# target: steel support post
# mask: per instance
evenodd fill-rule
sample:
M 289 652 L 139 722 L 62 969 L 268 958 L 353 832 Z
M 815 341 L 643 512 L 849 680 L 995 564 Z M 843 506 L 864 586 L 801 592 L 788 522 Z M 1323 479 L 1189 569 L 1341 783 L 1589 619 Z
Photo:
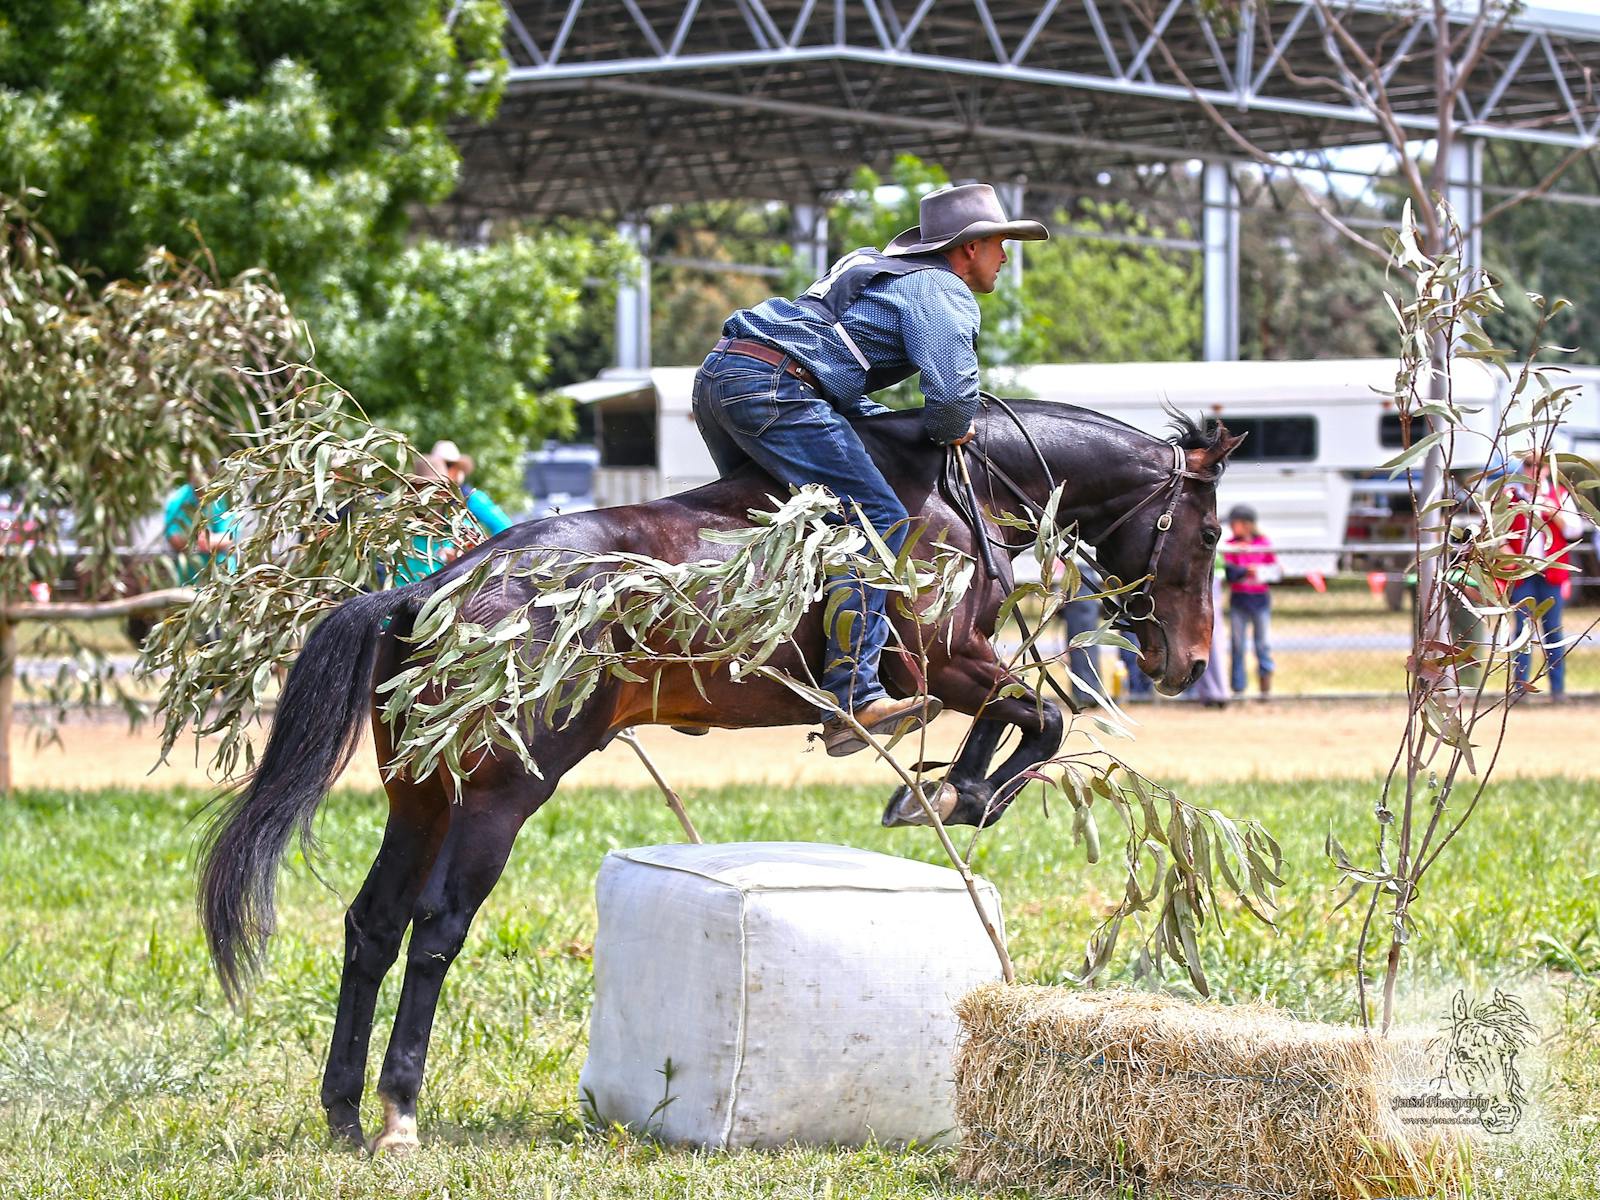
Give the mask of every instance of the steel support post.
M 1480 138 L 1458 137 L 1452 145 L 1447 166 L 1447 198 L 1455 214 L 1456 221 L 1466 234 L 1463 250 L 1463 265 L 1476 268 L 1483 267 L 1483 240 L 1482 233 L 1484 144 Z
M 818 279 L 827 273 L 830 263 L 828 245 L 828 215 L 826 205 L 819 200 L 814 203 L 793 205 L 791 209 L 792 247 L 795 261 L 804 266 L 811 279 Z
M 1014 336 L 1021 331 L 1022 305 L 1022 292 L 1025 259 L 1024 250 L 1026 243 L 1018 241 L 1010 244 L 1006 251 L 1008 257 L 1004 285 L 1011 293 L 1014 303 L 1005 320 L 1006 333 Z M 1019 178 L 1010 182 L 996 185 L 997 193 L 1008 218 L 1012 220 L 1023 219 L 1026 194 L 1025 182 Z
M 1206 361 L 1233 361 L 1239 358 L 1239 243 L 1240 199 L 1230 163 L 1208 161 L 1203 168 L 1203 204 L 1202 227 L 1203 255 L 1203 356 Z
M 649 223 L 643 220 L 626 220 L 618 223 L 618 234 L 638 251 L 640 261 L 636 273 L 619 282 L 616 300 L 615 333 L 615 364 L 618 368 L 645 370 L 651 366 L 651 306 L 650 302 L 651 240 Z
M 1418 564 L 1417 636 L 1428 641 L 1448 641 L 1449 635 L 1442 598 L 1435 598 L 1442 559 L 1433 553 L 1445 539 L 1450 514 L 1437 505 L 1445 493 L 1445 450 L 1442 444 L 1434 446 L 1425 456 L 1420 495 L 1419 547 L 1423 556 Z M 1483 146 L 1479 139 L 1463 137 L 1452 144 L 1446 164 L 1447 178 L 1446 197 L 1465 236 L 1461 250 L 1463 266 L 1474 269 L 1483 267 L 1481 222 L 1483 210 Z M 1444 335 L 1436 335 L 1436 358 L 1454 355 L 1456 347 L 1444 345 Z M 1443 381 L 1436 376 L 1429 383 L 1431 398 L 1442 399 Z M 1437 433 L 1446 427 L 1441 417 L 1429 419 L 1430 428 Z M 1492 414 L 1498 424 L 1499 412 Z

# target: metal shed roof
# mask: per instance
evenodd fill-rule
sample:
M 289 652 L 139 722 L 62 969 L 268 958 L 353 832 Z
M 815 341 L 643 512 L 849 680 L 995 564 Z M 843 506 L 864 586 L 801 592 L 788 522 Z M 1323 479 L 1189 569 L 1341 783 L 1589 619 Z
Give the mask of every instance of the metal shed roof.
M 460 215 L 630 214 L 659 203 L 735 197 L 801 201 L 839 189 L 860 162 L 885 168 L 903 148 L 945 165 L 955 174 L 1046 183 L 1079 179 L 1107 166 L 1154 160 L 1240 157 L 1203 110 L 1213 104 L 1257 143 L 1274 152 L 1376 141 L 1372 115 L 1317 77 L 1327 73 L 1325 28 L 1313 0 L 1278 0 L 1228 26 L 1207 20 L 1199 0 L 817 0 L 507 0 L 510 83 L 498 117 L 487 127 L 462 129 L 463 183 L 454 204 Z M 1600 125 L 1594 81 L 1600 74 L 1600 6 L 1589 0 L 1544 0 L 1528 5 L 1471 71 L 1461 130 L 1492 141 L 1593 148 Z M 1391 4 L 1362 0 L 1348 20 L 1361 43 L 1384 64 L 1399 121 L 1421 140 L 1435 129 L 1429 30 L 1396 17 Z

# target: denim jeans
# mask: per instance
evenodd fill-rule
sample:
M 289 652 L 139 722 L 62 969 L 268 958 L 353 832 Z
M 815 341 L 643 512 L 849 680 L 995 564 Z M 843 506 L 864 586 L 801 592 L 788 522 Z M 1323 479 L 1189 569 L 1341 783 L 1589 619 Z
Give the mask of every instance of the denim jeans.
M 728 475 L 751 460 L 784 485 L 821 484 L 847 505 L 858 504 L 866 520 L 897 554 L 906 539 L 906 511 L 846 419 L 823 397 L 782 368 L 742 354 L 724 351 L 707 356 L 693 384 L 693 410 L 701 433 L 721 474 Z M 853 572 L 835 582 L 830 590 L 847 593 L 829 630 L 819 685 L 852 712 L 886 693 L 879 680 L 879 659 L 890 635 L 885 594 L 866 587 Z M 839 636 L 841 628 L 848 628 L 848 644 Z
M 1235 694 L 1244 693 L 1247 685 L 1247 636 L 1254 642 L 1258 672 L 1262 674 L 1272 674 L 1274 667 L 1268 636 L 1270 621 L 1270 605 L 1265 595 L 1258 601 L 1247 600 L 1241 604 L 1241 597 L 1234 596 L 1229 607 L 1231 666 L 1231 687 Z
M 1542 575 L 1535 575 L 1515 583 L 1510 597 L 1516 605 L 1516 632 L 1520 635 L 1528 618 L 1529 608 L 1550 600 L 1550 607 L 1541 618 L 1542 634 L 1541 643 L 1549 665 L 1549 689 L 1552 695 L 1564 694 L 1564 649 L 1558 645 L 1562 637 L 1563 602 L 1561 585 L 1549 581 Z M 1524 682 L 1528 679 L 1530 660 L 1529 649 L 1525 648 L 1515 657 L 1515 680 Z
M 1213 632 L 1211 650 L 1205 671 L 1186 694 L 1196 700 L 1209 703 L 1227 701 L 1228 691 L 1222 668 L 1222 630 L 1224 610 L 1224 601 L 1220 581 L 1214 578 L 1212 589 L 1213 617 Z
M 1101 603 L 1097 600 L 1078 597 L 1064 603 L 1061 610 L 1068 640 L 1096 629 L 1102 618 Z M 1097 644 L 1070 649 L 1067 662 L 1071 673 L 1090 687 L 1102 690 L 1104 686 L 1100 678 L 1100 648 Z M 1072 686 L 1073 697 L 1081 704 L 1088 705 L 1093 703 L 1089 693 L 1075 682 Z

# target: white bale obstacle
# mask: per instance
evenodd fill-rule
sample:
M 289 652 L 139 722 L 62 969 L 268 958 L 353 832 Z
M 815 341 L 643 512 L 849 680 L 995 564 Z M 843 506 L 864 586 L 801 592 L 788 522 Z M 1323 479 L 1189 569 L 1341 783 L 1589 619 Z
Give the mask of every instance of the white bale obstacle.
M 999 977 L 997 958 L 958 873 L 948 868 L 844 847 L 801 842 L 657 846 L 611 852 L 602 864 L 597 885 L 598 925 L 594 955 L 595 992 L 588 1057 L 580 1076 L 580 1100 L 593 1115 L 669 1141 L 730 1149 L 804 1144 L 927 1143 L 954 1129 L 952 1058 L 958 1027 L 953 1005 L 969 990 Z M 993 886 L 978 881 L 985 910 L 1000 929 L 1000 901 Z

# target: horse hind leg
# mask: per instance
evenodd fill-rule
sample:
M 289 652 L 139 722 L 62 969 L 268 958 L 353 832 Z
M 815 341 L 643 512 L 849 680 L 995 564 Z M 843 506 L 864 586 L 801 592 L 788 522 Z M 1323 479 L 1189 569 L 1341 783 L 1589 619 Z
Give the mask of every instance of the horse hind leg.
M 359 1146 L 365 1146 L 359 1115 L 376 999 L 383 979 L 396 959 L 413 906 L 434 861 L 449 818 L 449 799 L 436 783 L 420 787 L 390 781 L 390 813 L 379 850 L 364 883 L 345 915 L 345 951 L 338 1005 L 320 1096 L 333 1137 Z
M 521 825 L 552 795 L 558 777 L 600 739 L 595 738 L 558 771 L 547 769 L 544 779 L 529 776 L 513 763 L 497 763 L 497 779 L 489 785 L 468 779 L 454 808 L 436 859 L 414 903 L 402 993 L 378 1086 L 385 1126 L 369 1145 L 372 1153 L 405 1152 L 418 1145 L 416 1112 L 436 1010 L 446 974 L 462 948 L 474 916 L 500 878 Z

